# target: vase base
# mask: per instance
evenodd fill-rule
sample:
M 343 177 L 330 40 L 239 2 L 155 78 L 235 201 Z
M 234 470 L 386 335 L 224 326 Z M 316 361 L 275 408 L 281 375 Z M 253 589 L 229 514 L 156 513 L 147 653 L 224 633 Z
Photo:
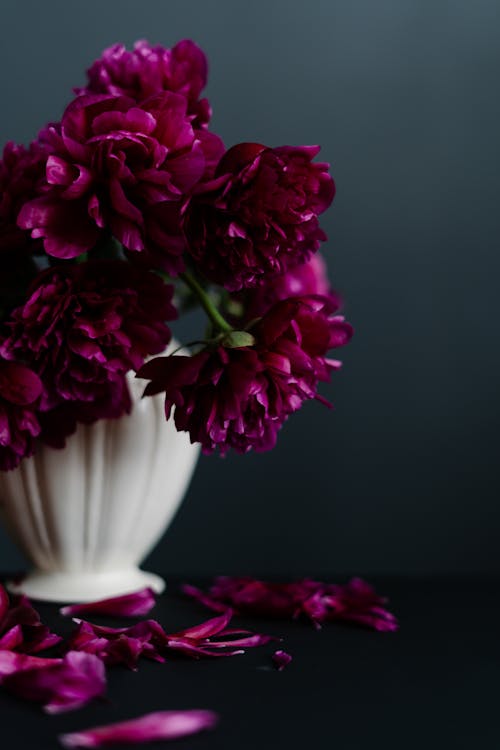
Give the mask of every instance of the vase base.
M 146 587 L 153 589 L 157 593 L 162 593 L 165 588 L 165 581 L 158 575 L 135 568 L 125 570 L 106 572 L 72 573 L 33 571 L 21 580 L 7 582 L 7 587 L 12 593 L 25 595 L 32 599 L 43 601 L 66 603 L 84 603 L 121 595 L 133 592 Z

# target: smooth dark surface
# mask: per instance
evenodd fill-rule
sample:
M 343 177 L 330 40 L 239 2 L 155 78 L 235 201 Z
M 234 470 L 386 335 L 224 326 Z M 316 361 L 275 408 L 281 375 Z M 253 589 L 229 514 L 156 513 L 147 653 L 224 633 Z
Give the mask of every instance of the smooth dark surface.
M 3 0 L 0 21 L 0 140 L 30 140 L 44 123 L 60 116 L 74 86 L 83 83 L 83 71 L 105 46 L 142 37 L 168 46 L 189 35 L 205 49 L 211 62 L 208 94 L 214 109 L 213 126 L 228 145 L 245 140 L 282 144 L 321 143 L 323 159 L 331 162 L 339 193 L 324 222 L 330 238 L 324 249 L 334 282 L 344 294 L 347 314 L 357 329 L 351 346 L 341 353 L 346 366 L 323 391 L 336 405 L 335 413 L 310 403 L 285 426 L 277 449 L 268 455 L 202 459 L 185 503 L 164 543 L 155 551 L 151 565 L 170 573 L 265 572 L 302 574 L 317 570 L 412 574 L 500 571 L 499 539 L 500 367 L 498 292 L 500 269 L 500 177 L 499 138 L 500 16 L 497 0 L 252 0 L 146 0 L 88 0 L 79 4 L 60 0 Z M 0 539 L 0 565 L 17 566 L 22 561 L 4 535 Z
M 390 596 L 390 608 L 400 619 L 401 627 L 398 633 L 388 634 L 331 624 L 318 632 L 306 623 L 238 618 L 237 622 L 254 630 L 284 636 L 282 647 L 293 655 L 293 662 L 280 674 L 270 664 L 274 645 L 249 650 L 242 656 L 201 661 L 176 660 L 163 665 L 142 661 L 137 674 L 117 667 L 109 671 L 109 703 L 95 704 L 80 711 L 54 717 L 42 715 L 40 709 L 0 693 L 1 748 L 56 750 L 58 734 L 127 718 L 160 709 L 210 708 L 220 713 L 220 726 L 211 733 L 151 747 L 191 750 L 246 750 L 284 748 L 335 748 L 339 750 L 423 750 L 471 750 L 489 750 L 499 746 L 498 699 L 500 588 L 499 580 L 419 580 L 387 579 L 376 581 L 377 590 Z M 177 584 L 171 584 L 168 595 L 161 597 L 152 615 L 171 631 L 205 620 L 210 613 L 199 605 L 176 595 Z M 55 605 L 39 606 L 44 617 L 59 633 L 70 628 L 68 621 L 58 617 Z

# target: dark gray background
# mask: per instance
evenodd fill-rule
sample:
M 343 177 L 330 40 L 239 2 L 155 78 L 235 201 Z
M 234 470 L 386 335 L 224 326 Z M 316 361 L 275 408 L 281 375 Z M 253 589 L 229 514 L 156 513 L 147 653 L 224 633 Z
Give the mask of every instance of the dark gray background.
M 344 294 L 347 314 L 358 330 L 350 347 L 343 352 L 345 368 L 323 392 L 336 403 L 335 413 L 311 402 L 284 427 L 278 448 L 271 454 L 202 459 L 185 502 L 166 538 L 153 554 L 150 565 L 168 574 L 253 573 L 295 574 L 394 573 L 398 574 L 500 571 L 498 548 L 500 517 L 498 465 L 500 411 L 498 393 L 500 355 L 497 320 L 499 260 L 499 8 L 496 0 L 378 0 L 252 0 L 147 0 L 4 2 L 1 11 L 0 50 L 1 140 L 29 141 L 46 121 L 58 118 L 73 86 L 83 82 L 83 70 L 109 44 L 144 37 L 167 46 L 188 35 L 205 48 L 211 63 L 208 93 L 214 108 L 213 127 L 228 144 L 251 139 L 274 145 L 320 143 L 338 184 L 337 198 L 324 223 L 331 239 L 324 249 L 335 284 Z M 0 567 L 19 566 L 21 559 L 3 533 L 0 539 Z

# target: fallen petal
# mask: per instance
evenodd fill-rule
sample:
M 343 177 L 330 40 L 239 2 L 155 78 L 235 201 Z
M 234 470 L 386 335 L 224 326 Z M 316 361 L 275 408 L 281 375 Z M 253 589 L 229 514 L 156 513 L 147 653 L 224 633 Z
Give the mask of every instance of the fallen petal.
M 82 620 L 74 619 L 78 626 L 66 643 L 67 650 L 90 653 L 96 655 L 108 665 L 123 664 L 135 671 L 137 667 L 138 661 L 141 656 L 161 662 L 165 661 L 161 653 L 166 647 L 168 638 L 160 624 L 154 620 L 144 620 L 132 626 L 123 628 L 115 628 L 107 626 L 101 626 Z
M 226 612 L 229 608 L 228 604 L 221 601 L 207 593 L 204 592 L 199 588 L 189 584 L 183 584 L 181 590 L 188 596 L 190 596 L 209 608 L 215 611 L 222 612 Z
M 229 609 L 226 609 L 224 614 L 210 619 L 200 624 L 187 629 L 182 630 L 174 635 L 186 637 L 193 639 L 198 639 L 207 638 L 217 634 L 227 627 L 232 617 L 233 612 Z
M 0 683 L 3 677 L 21 671 L 50 667 L 61 663 L 63 659 L 57 658 L 45 658 L 18 653 L 8 650 L 0 650 Z
M 272 640 L 271 636 L 260 634 L 255 634 L 245 630 L 227 629 L 233 613 L 231 609 L 226 609 L 224 613 L 193 627 L 168 635 L 167 650 L 179 652 L 194 658 L 199 658 L 203 656 L 232 656 L 244 653 L 242 649 L 263 645 Z
M 187 710 L 183 711 L 163 711 L 151 713 L 130 720 L 97 727 L 82 731 L 59 736 L 61 744 L 66 748 L 99 748 L 121 743 L 126 744 L 137 744 L 157 740 L 167 740 L 179 738 L 205 730 L 214 728 L 218 721 L 218 716 L 214 712 L 206 710 Z
M 3 678 L 3 686 L 15 695 L 26 700 L 44 703 L 44 710 L 48 713 L 58 713 L 79 708 L 92 699 L 103 695 L 106 687 L 105 670 L 103 663 L 96 655 L 72 651 L 65 655 L 63 660 L 50 660 L 54 663 L 11 673 Z
M 63 638 L 51 632 L 48 626 L 44 625 L 41 621 L 39 613 L 35 610 L 27 597 L 21 595 L 4 613 L 3 617 L 0 621 L 1 648 L 12 648 L 19 652 L 34 654 L 58 644 Z
M 286 652 L 282 650 L 278 650 L 272 655 L 272 659 L 278 671 L 282 671 L 292 660 L 292 656 Z
M 138 591 L 120 596 L 115 597 L 82 604 L 76 604 L 63 607 L 60 611 L 62 615 L 69 616 L 93 614 L 113 616 L 136 617 L 145 616 L 154 607 L 156 602 L 154 591 L 150 588 L 145 588 Z
M 277 583 L 259 580 L 248 577 L 220 577 L 215 579 L 208 592 L 204 592 L 194 586 L 186 585 L 182 587 L 183 592 L 215 611 L 224 611 L 230 606 L 236 614 L 245 614 L 253 616 L 276 617 L 290 619 L 305 615 L 317 628 L 322 623 L 328 621 L 344 621 L 381 631 L 392 632 L 399 628 L 396 617 L 385 608 L 386 599 L 379 596 L 371 586 L 361 579 L 355 578 L 343 585 L 325 583 L 306 579 L 284 583 Z
M 15 625 L 3 635 L 0 639 L 0 649 L 5 650 L 13 650 L 20 646 L 23 642 L 23 634 L 22 629 L 20 625 Z

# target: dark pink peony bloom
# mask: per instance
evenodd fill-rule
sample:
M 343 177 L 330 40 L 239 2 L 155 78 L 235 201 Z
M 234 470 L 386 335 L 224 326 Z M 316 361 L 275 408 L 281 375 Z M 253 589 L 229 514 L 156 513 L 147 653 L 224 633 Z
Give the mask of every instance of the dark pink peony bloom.
M 46 183 L 42 195 L 24 205 L 18 217 L 19 227 L 31 230 L 32 238 L 43 238 L 46 254 L 60 258 L 73 258 L 91 250 L 98 241 L 111 233 L 132 255 L 142 254 L 145 261 L 174 275 L 183 269 L 184 241 L 180 226 L 180 209 L 188 194 L 206 171 L 205 140 L 197 137 L 186 109 L 186 97 L 172 93 L 161 93 L 138 105 L 130 98 L 99 94 L 79 96 L 66 108 L 60 125 L 48 127 L 41 136 L 49 151 L 46 169 Z M 208 142 L 209 158 L 213 160 L 213 142 Z
M 214 728 L 218 721 L 218 715 L 211 711 L 197 710 L 161 711 L 148 714 L 129 720 L 63 735 L 59 738 L 64 748 L 96 748 L 105 747 L 117 744 L 128 744 L 141 745 L 147 742 L 162 740 L 171 740 L 191 735 L 206 730 Z
M 170 331 L 164 321 L 176 318 L 176 312 L 171 303 L 172 287 L 166 286 L 157 275 L 135 268 L 123 261 L 95 261 L 76 265 L 54 268 L 41 273 L 32 287 L 27 302 L 12 313 L 12 320 L 6 324 L 8 336 L 0 348 L 5 356 L 24 360 L 37 372 L 45 388 L 40 400 L 41 420 L 44 428 L 42 438 L 55 445 L 65 444 L 63 438 L 73 430 L 75 419 L 89 423 L 101 418 L 118 417 L 130 409 L 130 400 L 124 373 L 141 366 L 146 356 L 162 352 L 170 339 Z
M 103 695 L 106 688 L 105 669 L 101 660 L 92 654 L 73 652 L 69 652 L 63 660 L 55 659 L 53 664 L 43 667 L 38 665 L 34 668 L 13 672 L 2 679 L 3 686 L 10 692 L 26 700 L 44 704 L 44 710 L 48 713 L 55 714 L 80 708 L 92 699 Z
M 20 254 L 33 251 L 34 247 L 28 233 L 17 226 L 17 217 L 22 206 L 37 195 L 44 178 L 47 154 L 43 146 L 36 141 L 27 148 L 9 141 L 4 148 L 3 155 L 0 161 L 0 263 L 3 263 L 5 253 L 9 254 L 15 253 L 18 258 Z
M 150 588 L 146 588 L 127 594 L 102 600 L 81 604 L 77 604 L 63 607 L 60 611 L 62 615 L 68 616 L 93 614 L 115 616 L 134 617 L 145 616 L 154 607 L 156 602 L 154 591 Z
M 41 622 L 39 614 L 32 606 L 30 602 L 25 596 L 15 597 L 14 603 L 10 602 L 4 587 L 0 585 L 0 650 L 7 650 L 27 654 L 34 654 L 58 644 L 62 640 L 60 636 L 52 633 L 49 628 Z
M 370 585 L 360 579 L 353 579 L 345 585 L 330 584 L 309 580 L 286 583 L 275 583 L 258 580 L 247 577 L 220 577 L 215 580 L 208 593 L 203 592 L 195 587 L 187 585 L 183 587 L 184 593 L 195 598 L 203 604 L 217 611 L 232 607 L 236 613 L 254 616 L 293 618 L 305 615 L 318 627 L 323 622 L 341 620 L 358 624 L 380 631 L 395 631 L 399 627 L 396 618 L 385 609 L 386 599 L 379 596 Z
M 282 650 L 276 650 L 272 656 L 272 659 L 278 671 L 283 671 L 288 665 L 292 660 L 292 656 L 286 652 Z
M 93 93 L 102 94 L 125 95 L 140 103 L 152 95 L 167 91 L 183 95 L 188 101 L 188 113 L 194 116 L 194 125 L 202 126 L 207 124 L 212 113 L 207 99 L 198 99 L 207 82 L 208 65 L 205 54 L 193 41 L 186 39 L 179 42 L 170 50 L 159 45 L 154 47 L 144 40 L 137 40 L 132 51 L 128 51 L 123 44 L 116 44 L 104 50 L 100 58 L 94 62 L 87 72 L 88 84 L 85 88 L 75 90 L 79 94 Z
M 268 148 L 258 144 L 244 143 L 233 147 L 222 158 L 217 168 L 215 179 L 199 187 L 185 215 L 185 229 L 190 253 L 207 278 L 232 291 L 255 286 L 308 260 L 326 238 L 318 223 L 318 216 L 327 209 L 334 197 L 334 183 L 328 172 L 328 164 L 312 162 L 320 147 L 313 146 Z
M 22 459 L 33 454 L 35 449 L 35 439 L 40 433 L 41 428 L 35 411 L 42 392 L 42 384 L 38 376 L 24 365 L 0 359 L 0 470 L 8 470 L 16 468 Z
M 312 297 L 292 298 L 278 303 L 251 329 L 256 343 L 253 347 L 226 348 L 221 345 L 204 349 L 190 357 L 177 356 L 160 358 L 150 361 L 138 372 L 138 376 L 151 380 L 145 390 L 146 396 L 165 391 L 166 395 L 165 407 L 167 419 L 175 405 L 174 419 L 178 430 L 188 431 L 192 441 L 201 443 L 204 453 L 211 453 L 218 447 L 222 455 L 231 447 L 242 454 L 253 448 L 258 451 L 269 450 L 275 445 L 277 434 L 284 421 L 308 399 L 321 399 L 317 392 L 318 383 L 329 379 L 331 371 L 341 366 L 338 361 L 325 358 L 328 350 L 346 344 L 352 335 L 352 329 L 341 316 L 335 315 L 335 306 L 330 298 Z
M 337 310 L 341 305 L 341 300 L 339 296 L 331 287 L 328 279 L 326 263 L 320 253 L 316 253 L 305 263 L 291 269 L 281 276 L 274 277 L 258 286 L 240 293 L 236 298 L 244 304 L 245 319 L 250 320 L 263 315 L 277 302 L 292 297 L 314 295 L 330 297 Z

